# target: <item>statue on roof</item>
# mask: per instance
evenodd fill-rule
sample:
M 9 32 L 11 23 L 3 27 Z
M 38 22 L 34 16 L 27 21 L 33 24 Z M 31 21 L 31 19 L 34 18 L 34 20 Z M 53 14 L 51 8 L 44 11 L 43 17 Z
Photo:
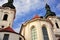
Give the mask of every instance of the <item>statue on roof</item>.
M 46 4 L 45 9 L 46 7 L 46 11 L 45 18 L 47 18 L 49 16 L 55 16 L 57 15 L 53 12 L 51 10 L 48 4 Z
M 11 9 L 15 9 L 15 6 L 13 4 L 13 0 L 7 0 L 9 1 L 1 6 L 4 7 L 10 7 Z

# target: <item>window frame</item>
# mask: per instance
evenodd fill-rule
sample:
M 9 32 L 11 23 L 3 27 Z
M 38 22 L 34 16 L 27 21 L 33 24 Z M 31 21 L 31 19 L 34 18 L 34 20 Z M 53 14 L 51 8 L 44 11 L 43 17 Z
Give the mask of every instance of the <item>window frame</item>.
M 31 30 L 31 34 L 32 40 L 37 40 L 37 32 L 35 26 L 32 26 Z
M 56 28 L 58 28 L 59 30 L 59 26 L 57 22 L 55 22 Z
M 4 14 L 3 19 L 5 21 L 7 21 L 8 18 L 8 14 Z
M 4 34 L 3 40 L 9 40 L 9 34 Z
M 42 29 L 43 36 L 44 40 L 49 40 L 48 32 L 46 26 L 43 26 Z

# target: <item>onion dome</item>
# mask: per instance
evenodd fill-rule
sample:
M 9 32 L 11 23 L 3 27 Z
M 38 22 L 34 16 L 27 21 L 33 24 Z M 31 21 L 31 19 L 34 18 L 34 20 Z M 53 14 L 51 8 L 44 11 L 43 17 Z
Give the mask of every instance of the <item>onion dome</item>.
M 9 1 L 1 6 L 4 7 L 8 7 L 12 9 L 15 9 L 15 6 L 13 4 L 13 0 L 7 0 Z

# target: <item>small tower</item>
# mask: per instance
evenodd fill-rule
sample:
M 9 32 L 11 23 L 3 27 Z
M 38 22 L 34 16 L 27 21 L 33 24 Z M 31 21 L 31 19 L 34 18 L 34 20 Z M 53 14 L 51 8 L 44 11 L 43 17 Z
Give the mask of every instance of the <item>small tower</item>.
M 46 11 L 45 18 L 47 18 L 49 16 L 55 16 L 57 15 L 53 12 L 51 10 L 48 4 L 46 4 L 45 9 L 46 7 Z
M 1 6 L 3 7 L 0 7 L 0 28 L 3 29 L 1 28 L 6 28 L 10 26 L 11 27 L 12 27 L 13 19 L 14 21 L 16 11 L 14 5 L 13 4 L 13 0 L 7 0 L 9 1 Z

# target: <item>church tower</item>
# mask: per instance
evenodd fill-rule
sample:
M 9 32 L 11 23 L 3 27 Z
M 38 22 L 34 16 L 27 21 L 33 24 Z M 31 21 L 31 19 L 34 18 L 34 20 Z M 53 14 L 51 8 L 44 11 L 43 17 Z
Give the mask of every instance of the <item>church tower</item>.
M 13 0 L 7 0 L 9 1 L 1 6 L 3 7 L 0 7 L 0 29 L 10 27 L 12 27 L 12 24 L 15 17 L 15 12 L 16 12 L 15 8 L 13 4 Z
M 45 18 L 49 19 L 52 23 L 53 24 L 53 28 L 52 28 L 54 33 L 57 40 L 60 40 L 60 17 L 57 17 L 55 13 L 51 11 L 49 5 L 46 4 L 46 8 L 45 6 L 46 10 L 46 13 Z

